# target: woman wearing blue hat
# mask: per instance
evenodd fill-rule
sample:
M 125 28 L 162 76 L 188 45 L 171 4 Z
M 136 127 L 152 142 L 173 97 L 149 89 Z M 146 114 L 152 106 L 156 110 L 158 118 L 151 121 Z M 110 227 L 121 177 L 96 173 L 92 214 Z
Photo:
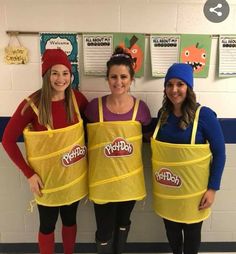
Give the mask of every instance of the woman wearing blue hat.
M 182 63 L 176 63 L 169 68 L 165 77 L 163 105 L 158 114 L 158 121 L 151 143 L 152 148 L 153 184 L 154 209 L 156 213 L 164 219 L 167 237 L 171 248 L 174 254 L 197 254 L 200 246 L 202 222 L 210 216 L 210 208 L 214 201 L 216 191 L 220 189 L 220 184 L 225 162 L 225 150 L 224 139 L 221 128 L 214 111 L 207 107 L 202 106 L 196 102 L 196 96 L 193 90 L 193 71 L 190 65 Z

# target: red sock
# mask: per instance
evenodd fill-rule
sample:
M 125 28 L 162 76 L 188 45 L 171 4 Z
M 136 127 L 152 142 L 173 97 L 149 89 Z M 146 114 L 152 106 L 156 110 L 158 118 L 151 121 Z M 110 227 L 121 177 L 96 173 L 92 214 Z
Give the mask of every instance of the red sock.
M 62 226 L 62 235 L 64 251 L 64 254 L 72 254 L 74 250 L 75 243 L 77 230 L 77 226 L 76 224 L 72 226 Z
M 38 234 L 38 240 L 39 244 L 40 254 L 53 254 L 54 252 L 54 232 L 53 232 L 49 234 L 44 234 L 40 232 Z

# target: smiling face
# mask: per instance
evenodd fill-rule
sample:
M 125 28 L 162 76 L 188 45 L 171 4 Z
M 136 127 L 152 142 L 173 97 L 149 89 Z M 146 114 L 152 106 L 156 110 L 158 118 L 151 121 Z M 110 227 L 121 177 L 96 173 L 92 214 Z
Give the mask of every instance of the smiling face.
M 108 82 L 110 90 L 113 95 L 122 95 L 128 93 L 132 81 L 130 73 L 128 67 L 124 65 L 115 65 L 111 66 L 108 76 Z
M 59 99 L 63 99 L 66 88 L 70 85 L 71 81 L 71 75 L 70 71 L 66 66 L 59 64 L 57 65 L 52 66 L 50 76 L 50 81 L 52 89 L 52 96 L 57 98 Z
M 185 100 L 187 95 L 187 87 L 186 83 L 179 79 L 172 78 L 174 79 L 171 79 L 166 83 L 165 90 L 166 95 L 168 98 L 172 103 L 174 107 L 179 109 Z

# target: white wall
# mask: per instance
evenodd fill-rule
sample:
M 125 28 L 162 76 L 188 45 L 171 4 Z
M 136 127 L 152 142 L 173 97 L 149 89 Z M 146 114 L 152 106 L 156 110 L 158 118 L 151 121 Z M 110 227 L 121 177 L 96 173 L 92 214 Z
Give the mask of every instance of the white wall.
M 91 32 L 141 32 L 146 34 L 157 33 L 230 34 L 235 34 L 236 16 L 236 0 L 228 0 L 230 7 L 230 15 L 223 23 L 212 23 L 207 20 L 202 12 L 205 1 L 195 0 L 77 0 L 43 0 L 39 1 L 27 0 L 0 0 L 0 116 L 11 116 L 19 102 L 29 94 L 40 87 L 39 42 L 37 35 L 25 35 L 19 36 L 21 43 L 29 49 L 30 61 L 27 65 L 6 65 L 3 61 L 4 50 L 9 40 L 6 30 L 33 31 Z M 36 242 L 36 233 L 38 229 L 38 223 L 37 210 L 32 215 L 26 211 L 29 201 L 32 197 L 29 192 L 26 180 L 17 170 L 15 166 L 10 162 L 1 146 L 0 148 L 0 243 L 23 242 Z M 236 241 L 236 186 L 234 182 L 234 173 L 236 145 L 227 145 L 227 162 L 221 190 L 218 194 L 212 215 L 204 224 L 203 231 L 203 241 L 210 241 L 217 242 L 222 241 L 229 242 Z M 217 78 L 217 36 L 212 39 L 211 63 L 208 79 L 196 79 L 195 86 L 195 91 L 200 102 L 213 108 L 220 118 L 236 118 L 236 78 L 222 79 Z M 153 212 L 151 206 L 151 195 L 149 194 L 145 206 L 141 201 L 137 206 L 132 216 L 133 220 L 133 225 L 130 236 L 128 241 L 155 242 L 161 242 L 166 241 L 162 221 Z M 152 116 L 155 117 L 162 100 L 163 79 L 155 79 L 151 77 L 149 51 L 147 50 L 146 57 L 144 78 L 136 79 L 135 86 L 131 89 L 134 95 L 146 101 L 151 110 Z M 95 226 L 94 216 L 91 203 L 81 205 L 78 214 L 78 241 L 87 242 L 93 242 Z M 80 77 L 80 87 L 89 99 L 104 94 L 109 90 L 103 77 L 85 77 L 81 70 Z M 148 183 L 150 183 L 150 154 L 149 145 L 145 144 L 144 148 L 145 168 Z M 146 40 L 147 49 L 149 48 L 148 34 Z M 150 194 L 151 190 L 150 184 L 148 184 L 148 190 Z M 57 238 L 60 239 L 59 232 Z

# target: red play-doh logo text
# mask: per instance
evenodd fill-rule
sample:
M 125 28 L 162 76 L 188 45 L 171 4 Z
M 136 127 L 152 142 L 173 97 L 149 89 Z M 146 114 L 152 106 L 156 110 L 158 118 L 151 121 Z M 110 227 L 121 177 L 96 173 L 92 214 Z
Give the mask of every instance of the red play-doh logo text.
M 87 152 L 87 148 L 84 146 L 82 147 L 78 145 L 75 145 L 70 152 L 64 154 L 62 158 L 62 164 L 66 167 L 67 167 L 77 162 L 86 156 Z
M 119 157 L 128 156 L 132 154 L 133 152 L 133 145 L 122 138 L 118 137 L 120 138 L 116 138 L 112 143 L 106 145 L 104 149 L 104 154 L 108 157 Z
M 178 176 L 172 173 L 172 171 L 166 168 L 161 168 L 160 170 L 155 172 L 155 178 L 157 182 L 163 185 L 171 187 L 180 187 L 182 184 L 181 178 Z

